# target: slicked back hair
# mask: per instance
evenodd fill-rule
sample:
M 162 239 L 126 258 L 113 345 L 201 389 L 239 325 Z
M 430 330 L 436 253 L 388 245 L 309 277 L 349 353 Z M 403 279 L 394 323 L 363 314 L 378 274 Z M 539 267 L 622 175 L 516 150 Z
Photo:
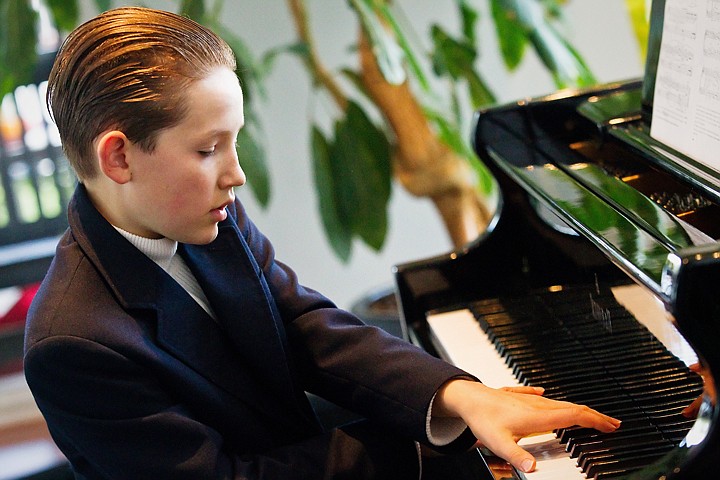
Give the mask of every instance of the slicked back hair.
M 158 132 L 181 122 L 188 108 L 183 94 L 193 81 L 203 79 L 220 66 L 236 70 L 236 60 L 228 44 L 207 28 L 188 18 L 169 12 L 138 7 L 125 7 L 107 11 L 76 28 L 63 43 L 50 74 L 47 93 L 47 104 L 58 127 L 64 150 L 80 181 L 91 179 L 98 174 L 92 150 L 94 138 L 109 129 L 118 129 L 147 152 L 153 151 Z

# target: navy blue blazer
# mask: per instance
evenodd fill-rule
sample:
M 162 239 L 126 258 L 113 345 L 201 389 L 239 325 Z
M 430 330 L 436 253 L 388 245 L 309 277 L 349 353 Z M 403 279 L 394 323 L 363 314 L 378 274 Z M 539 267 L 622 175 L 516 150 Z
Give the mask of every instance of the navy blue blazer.
M 467 374 L 374 327 L 368 326 L 318 293 L 301 285 L 292 270 L 275 259 L 271 244 L 247 217 L 239 201 L 229 207 L 228 219 L 220 224 L 218 238 L 209 245 L 179 245 L 178 250 L 202 287 L 218 319 L 214 320 L 164 271 L 125 239 L 95 210 L 83 186 L 78 187 L 69 209 L 70 227 L 58 245 L 55 259 L 31 307 L 26 328 L 25 369 L 27 381 L 58 445 L 70 461 L 78 479 L 214 479 L 417 478 L 417 458 L 412 438 L 426 443 L 426 413 L 433 394 L 447 379 Z M 310 391 L 369 418 L 373 423 L 323 432 L 304 392 Z M 469 438 L 457 443 L 467 448 L 473 439 Z

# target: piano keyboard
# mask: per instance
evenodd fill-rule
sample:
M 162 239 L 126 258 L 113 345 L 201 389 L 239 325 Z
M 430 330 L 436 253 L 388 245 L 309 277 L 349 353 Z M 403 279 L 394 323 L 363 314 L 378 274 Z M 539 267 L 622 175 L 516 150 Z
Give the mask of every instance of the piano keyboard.
M 694 352 L 672 325 L 660 303 L 640 286 L 613 287 L 612 294 L 598 295 L 594 289 L 552 292 L 511 299 L 505 307 L 501 299 L 484 300 L 458 310 L 427 315 L 433 342 L 441 356 L 493 387 L 514 386 L 526 384 L 546 387 L 545 396 L 585 404 L 623 420 L 622 428 L 611 434 L 572 428 L 525 438 L 518 442 L 537 457 L 537 469 L 531 473 L 514 472 L 517 478 L 529 480 L 562 479 L 603 479 L 618 478 L 633 470 L 652 463 L 678 444 L 693 424 L 679 413 L 701 393 L 701 379 L 686 367 L 697 360 Z

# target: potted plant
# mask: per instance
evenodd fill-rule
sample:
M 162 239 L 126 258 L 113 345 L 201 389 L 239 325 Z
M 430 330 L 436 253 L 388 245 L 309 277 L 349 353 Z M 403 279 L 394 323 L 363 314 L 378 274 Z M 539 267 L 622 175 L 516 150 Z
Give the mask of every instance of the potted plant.
M 240 160 L 252 181 L 248 183 L 260 206 L 270 203 L 272 185 L 265 159 L 265 143 L 256 110 L 278 54 L 292 54 L 301 60 L 316 89 L 327 92 L 334 108 L 334 125 L 324 128 L 312 118 L 307 127 L 320 216 L 329 242 L 338 258 L 345 262 L 350 260 L 354 241 L 359 240 L 375 250 L 382 250 L 388 229 L 387 207 L 393 182 L 415 196 L 431 200 L 454 246 L 461 246 L 480 235 L 493 212 L 493 180 L 474 155 L 467 141 L 471 111 L 495 103 L 496 98 L 486 82 L 487 74 L 476 69 L 480 48 L 477 35 L 479 7 L 487 7 L 497 34 L 499 49 L 498 53 L 509 70 L 517 68 L 530 50 L 535 52 L 558 88 L 590 85 L 597 82 L 581 57 L 558 28 L 566 1 L 558 0 L 459 0 L 443 2 L 443 8 L 456 9 L 459 21 L 456 32 L 433 24 L 423 45 L 403 17 L 399 3 L 386 0 L 349 0 L 346 4 L 355 19 L 358 33 L 355 48 L 360 68 L 330 71 L 318 51 L 305 0 L 286 0 L 286 6 L 293 22 L 297 42 L 276 46 L 256 57 L 242 38 L 222 24 L 223 1 L 185 0 L 175 2 L 176 11 L 186 14 L 220 33 L 237 53 L 246 101 L 247 126 L 238 138 Z M 0 3 L 0 95 L 29 80 L 36 62 L 38 20 L 45 12 L 60 32 L 70 31 L 80 20 L 79 0 L 7 0 Z M 625 0 L 639 36 L 645 38 L 645 0 Z M 111 0 L 95 0 L 93 6 L 98 12 L 117 5 Z

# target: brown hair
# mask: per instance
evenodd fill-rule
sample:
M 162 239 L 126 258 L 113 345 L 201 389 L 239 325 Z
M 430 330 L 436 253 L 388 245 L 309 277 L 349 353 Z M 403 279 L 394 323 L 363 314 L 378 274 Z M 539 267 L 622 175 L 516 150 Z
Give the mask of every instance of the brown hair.
M 183 93 L 193 80 L 202 79 L 217 67 L 237 68 L 235 58 L 229 46 L 210 30 L 188 18 L 168 12 L 138 7 L 124 7 L 106 11 L 75 29 L 63 43 L 49 77 L 47 103 L 59 130 L 65 153 L 81 181 L 93 178 L 97 173 L 91 150 L 94 139 L 108 128 L 116 128 L 147 151 L 153 151 L 158 131 L 178 124 L 187 112 Z

